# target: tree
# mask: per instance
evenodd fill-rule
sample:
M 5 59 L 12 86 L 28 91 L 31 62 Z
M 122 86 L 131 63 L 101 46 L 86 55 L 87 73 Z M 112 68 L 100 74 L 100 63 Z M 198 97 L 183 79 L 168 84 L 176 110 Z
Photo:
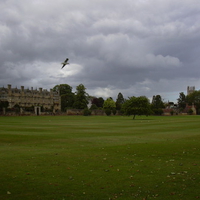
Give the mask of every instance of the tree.
M 74 100 L 74 93 L 72 91 L 72 87 L 67 84 L 59 84 L 61 85 L 57 85 L 52 89 L 55 91 L 59 91 L 60 97 L 61 95 L 61 109 L 62 111 L 66 111 L 67 106 L 68 108 L 73 106 Z
M 72 91 L 72 87 L 70 85 L 66 84 L 62 84 L 54 86 L 53 90 L 55 91 L 59 91 L 60 95 L 67 94 L 67 93 L 71 93 Z
M 186 103 L 188 103 L 190 105 L 194 104 L 196 106 L 197 114 L 199 114 L 200 112 L 200 89 L 199 91 L 195 91 L 190 94 L 186 96 Z
M 86 90 L 85 86 L 82 84 L 81 84 L 77 86 L 76 89 L 75 101 L 73 105 L 74 108 L 79 109 L 83 109 L 87 108 L 88 101 L 87 98 L 88 100 L 88 95 L 85 90 Z
M 179 98 L 177 100 L 178 107 L 180 110 L 184 110 L 186 106 L 186 97 L 184 93 L 182 92 L 180 93 L 179 94 Z
M 160 95 L 155 95 L 157 96 L 153 96 L 152 103 L 153 108 L 158 108 L 156 109 L 160 108 L 164 108 L 164 103 Z
M 103 107 L 107 115 L 110 115 L 113 110 L 115 113 L 116 105 L 114 101 L 110 96 L 109 98 L 107 98 L 104 102 Z
M 61 95 L 61 109 L 62 111 L 66 111 L 67 108 L 72 108 L 74 103 L 74 94 L 72 93 L 67 93 L 69 94 L 65 94 Z
M 129 99 L 125 101 L 122 107 L 124 114 L 129 116 L 132 115 L 133 115 L 133 119 L 135 119 L 135 116 L 138 115 L 145 115 L 147 116 L 151 114 L 152 113 L 150 105 L 150 103 L 147 97 L 143 96 L 137 97 L 132 96 L 134 97 L 129 97 Z
M 105 112 L 107 116 L 110 116 L 112 112 L 110 108 L 105 108 Z
M 157 115 L 161 115 L 163 112 L 163 110 L 162 110 L 165 106 L 164 107 L 164 103 L 160 95 L 155 95 L 157 96 L 153 96 L 152 101 L 151 107 L 153 112 Z
M 103 107 L 104 99 L 101 97 L 97 98 L 93 98 L 92 101 L 92 105 L 96 105 L 98 109 L 99 108 L 102 108 Z
M 98 101 L 99 106 L 97 107 L 103 108 L 104 100 L 101 96 L 100 98 L 99 96 Z
M 9 102 L 7 101 L 0 101 L 0 109 L 3 110 L 3 108 L 7 108 L 9 106 Z
M 90 108 L 90 110 L 97 110 L 99 108 L 95 105 L 97 104 L 92 104 Z
M 124 100 L 125 101 L 123 96 L 122 93 L 119 93 L 116 101 L 116 110 L 119 110 L 120 112 L 123 102 L 124 104 Z
M 190 94 L 186 96 L 186 101 L 188 104 L 192 104 L 192 103 L 196 104 L 200 103 L 200 91 L 195 91 Z

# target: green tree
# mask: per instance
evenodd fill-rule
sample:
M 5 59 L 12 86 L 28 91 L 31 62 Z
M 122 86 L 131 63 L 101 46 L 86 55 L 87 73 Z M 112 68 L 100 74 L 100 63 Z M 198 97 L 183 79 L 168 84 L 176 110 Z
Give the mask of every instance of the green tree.
M 72 108 L 74 103 L 74 93 L 67 93 L 69 94 L 65 94 L 61 95 L 61 109 L 62 111 L 66 111 L 67 108 Z
M 152 104 L 153 108 L 158 108 L 156 109 L 160 108 L 164 108 L 164 106 L 165 108 L 164 103 L 161 96 L 159 95 L 155 95 L 157 96 L 153 96 L 152 100 Z
M 62 84 L 54 86 L 53 90 L 55 91 L 59 91 L 60 95 L 67 94 L 72 92 L 72 87 L 70 85 L 66 84 Z
M 90 108 L 90 110 L 97 110 L 99 108 L 95 105 L 97 104 L 92 104 Z
M 155 95 L 157 96 L 153 96 L 151 105 L 152 111 L 155 113 L 153 114 L 160 115 L 164 112 L 163 111 L 162 109 L 166 106 L 164 106 L 164 103 L 160 95 Z
M 57 85 L 52 89 L 55 91 L 59 91 L 59 93 L 61 97 L 61 109 L 62 111 L 66 111 L 66 108 L 69 108 L 73 106 L 74 102 L 74 93 L 72 91 L 72 87 L 70 85 L 66 84 L 59 84 L 61 85 Z
M 186 101 L 188 104 L 192 104 L 192 103 L 196 104 L 200 103 L 200 91 L 195 91 L 190 94 L 186 96 Z
M 122 93 L 119 93 L 116 101 L 116 110 L 119 110 L 120 111 L 122 106 L 124 102 L 125 101 L 123 96 Z
M 104 102 L 103 107 L 107 115 L 110 115 L 113 110 L 115 113 L 116 108 L 116 105 L 114 101 L 110 96 L 109 98 L 107 98 Z
M 87 108 L 88 100 L 88 95 L 85 90 L 86 90 L 85 86 L 82 84 L 81 84 L 77 86 L 76 89 L 75 101 L 73 105 L 73 108 L 79 109 L 83 109 Z
M 132 115 L 133 115 L 133 119 L 135 119 L 135 116 L 138 115 L 145 115 L 147 116 L 151 114 L 152 112 L 150 105 L 149 99 L 148 98 L 144 96 L 136 97 L 132 96 L 134 97 L 129 97 L 129 99 L 125 101 L 122 107 L 124 114 L 129 116 Z
M 98 107 L 103 108 L 104 100 L 102 97 L 99 97 L 98 100 Z
M 107 109 L 104 109 L 107 116 L 110 116 L 112 112 L 110 108 L 105 108 Z
M 186 95 L 182 92 L 180 93 L 179 94 L 179 98 L 177 100 L 178 107 L 180 110 L 184 110 L 186 106 Z
M 186 103 L 188 103 L 190 105 L 194 104 L 196 106 L 197 114 L 199 114 L 200 112 L 200 89 L 199 91 L 195 91 L 190 94 L 186 96 Z

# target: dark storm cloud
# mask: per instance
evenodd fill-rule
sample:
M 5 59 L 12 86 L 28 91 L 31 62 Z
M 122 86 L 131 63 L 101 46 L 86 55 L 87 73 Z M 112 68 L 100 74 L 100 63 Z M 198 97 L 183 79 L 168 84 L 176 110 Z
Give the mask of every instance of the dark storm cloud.
M 61 83 L 69 84 L 74 88 L 82 82 L 85 86 L 89 94 L 106 97 L 111 96 L 116 97 L 119 92 L 123 93 L 125 97 L 135 95 L 145 95 L 149 97 L 160 93 L 165 99 L 174 100 L 178 98 L 179 92 L 185 91 L 188 85 L 195 85 L 198 90 L 200 86 L 199 72 L 200 30 L 200 4 L 198 0 L 179 0 L 175 1 L 169 0 L 144 0 L 132 1 L 126 0 L 122 1 L 118 0 L 114 1 L 110 0 L 105 1 L 99 0 L 92 1 L 86 0 L 81 1 L 75 0 L 42 1 L 9 0 L 0 2 L 1 11 L 0 16 L 0 85 L 12 84 L 13 86 L 38 87 L 49 88 Z M 61 64 L 68 56 L 70 64 L 61 70 Z

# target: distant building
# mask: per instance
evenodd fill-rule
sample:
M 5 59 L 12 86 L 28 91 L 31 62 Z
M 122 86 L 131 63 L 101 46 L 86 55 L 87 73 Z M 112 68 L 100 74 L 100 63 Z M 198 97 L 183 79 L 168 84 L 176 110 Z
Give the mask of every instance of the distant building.
M 8 108 L 12 108 L 17 105 L 21 108 L 34 107 L 35 111 L 37 114 L 41 112 L 41 107 L 45 110 L 51 110 L 54 112 L 60 110 L 61 110 L 61 101 L 60 96 L 58 91 L 54 91 L 51 89 L 50 91 L 44 90 L 40 87 L 39 90 L 31 88 L 32 89 L 24 89 L 24 86 L 21 86 L 21 89 L 16 88 L 12 88 L 10 84 L 9 84 L 7 88 L 1 87 L 0 90 L 0 101 L 7 101 L 9 104 Z
M 186 104 L 186 106 L 184 110 L 183 109 L 183 113 L 188 113 L 189 114 L 196 115 L 197 113 L 196 106 L 194 104 L 190 105 Z
M 188 86 L 187 89 L 187 95 L 188 95 L 194 92 L 195 90 L 195 86 Z

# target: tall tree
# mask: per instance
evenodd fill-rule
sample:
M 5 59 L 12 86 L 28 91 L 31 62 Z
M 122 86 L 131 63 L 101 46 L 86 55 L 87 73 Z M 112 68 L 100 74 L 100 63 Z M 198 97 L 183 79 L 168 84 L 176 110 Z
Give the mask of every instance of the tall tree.
M 155 95 L 157 96 L 153 96 L 152 100 L 152 104 L 153 108 L 158 108 L 156 109 L 160 108 L 164 108 L 164 106 L 165 108 L 164 103 L 161 96 L 159 95 Z
M 104 102 L 103 107 L 104 109 L 109 108 L 111 109 L 116 108 L 116 105 L 113 99 L 109 97 L 110 98 L 107 98 Z
M 88 100 L 88 96 L 90 96 L 86 93 L 86 89 L 84 85 L 82 84 L 78 85 L 76 88 L 75 101 L 73 105 L 74 108 L 78 109 L 82 109 L 87 108 Z
M 105 100 L 101 97 L 98 98 L 98 103 L 99 103 L 98 107 L 103 108 L 104 101 Z
M 107 98 L 104 102 L 103 107 L 107 115 L 110 115 L 111 113 L 112 111 L 114 115 L 116 112 L 116 105 L 114 101 L 110 96 L 109 98 Z
M 196 104 L 200 103 L 200 91 L 195 91 L 190 94 L 186 96 L 186 101 L 188 104 L 192 104 L 192 103 Z
M 71 93 L 72 93 L 72 87 L 70 85 L 66 84 L 62 84 L 54 86 L 53 90 L 55 91 L 59 91 L 60 95 Z
M 179 98 L 177 100 L 178 108 L 181 110 L 185 109 L 186 105 L 186 95 L 182 92 L 180 93 L 179 94 Z
M 190 94 L 186 96 L 186 102 L 190 105 L 194 104 L 196 106 L 197 114 L 199 114 L 200 112 L 200 89 L 199 91 L 195 91 Z
M 163 112 L 163 110 L 162 110 L 165 106 L 164 107 L 164 103 L 161 96 L 159 95 L 155 95 L 157 96 L 153 96 L 152 101 L 151 107 L 153 112 L 157 115 L 161 115 Z
M 74 100 L 74 93 L 72 91 L 72 87 L 70 85 L 66 84 L 62 84 L 54 86 L 53 90 L 55 91 L 59 91 L 61 98 L 61 109 L 62 111 L 66 111 L 66 108 L 69 108 L 73 106 Z
M 121 110 L 121 108 L 124 102 L 125 101 L 123 96 L 122 93 L 119 93 L 116 101 L 116 110 Z
M 128 115 L 133 115 L 133 119 L 135 119 L 135 116 L 138 115 L 145 115 L 147 116 L 151 114 L 152 113 L 149 100 L 148 98 L 144 96 L 137 97 L 131 96 L 133 97 L 129 97 L 129 99 L 125 101 L 122 107 L 124 114 L 130 116 Z

